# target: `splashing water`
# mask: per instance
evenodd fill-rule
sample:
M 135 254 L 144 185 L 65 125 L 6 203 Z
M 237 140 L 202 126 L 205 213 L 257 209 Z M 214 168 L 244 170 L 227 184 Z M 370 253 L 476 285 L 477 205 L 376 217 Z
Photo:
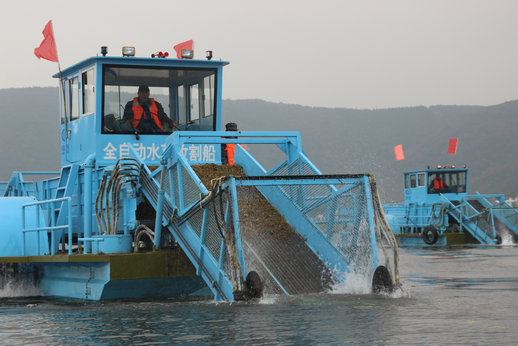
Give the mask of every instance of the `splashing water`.
M 269 305 L 276 304 L 278 301 L 280 296 L 276 295 L 264 295 L 263 297 L 258 300 L 258 304 L 265 305 Z
M 517 207 L 518 205 L 518 197 L 513 197 L 515 198 L 509 197 L 511 198 L 506 199 L 506 202 L 513 206 Z
M 43 292 L 37 287 L 33 283 L 22 281 L 11 280 L 4 285 L 4 287 L 0 288 L 0 298 L 22 297 L 26 297 L 43 296 Z
M 370 279 L 367 275 L 360 274 L 356 273 L 347 274 L 347 279 L 343 282 L 337 283 L 332 285 L 331 289 L 330 294 L 370 294 L 372 290 Z
M 513 240 L 513 235 L 507 232 L 503 233 L 502 234 L 502 242 L 500 245 L 504 246 L 515 245 L 514 241 Z

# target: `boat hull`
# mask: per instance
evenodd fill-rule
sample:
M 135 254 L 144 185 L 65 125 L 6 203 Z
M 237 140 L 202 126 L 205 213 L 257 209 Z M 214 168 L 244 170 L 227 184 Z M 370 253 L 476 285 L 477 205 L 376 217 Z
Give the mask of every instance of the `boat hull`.
M 35 269 L 35 282 L 44 295 L 51 296 L 91 300 L 96 300 L 130 298 L 140 298 L 201 296 L 212 297 L 212 294 L 201 277 L 197 276 L 194 268 L 185 255 L 179 249 L 141 253 L 120 254 L 35 256 L 3 258 L 2 263 L 21 263 L 25 266 L 30 265 Z
M 411 234 L 394 234 L 398 243 L 399 247 L 416 247 L 439 246 L 447 246 L 456 245 L 478 243 L 473 237 L 466 233 L 454 232 L 445 232 L 438 235 L 437 241 L 435 243 L 430 245 L 424 242 L 422 235 L 413 233 Z

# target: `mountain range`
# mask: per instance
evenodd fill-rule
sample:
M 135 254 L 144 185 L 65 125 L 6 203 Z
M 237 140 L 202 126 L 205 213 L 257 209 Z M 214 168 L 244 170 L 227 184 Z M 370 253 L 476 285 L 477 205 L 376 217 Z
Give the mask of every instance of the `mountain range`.
M 446 105 L 377 109 L 322 108 L 254 100 L 224 100 L 222 104 L 223 122 L 235 122 L 242 131 L 297 131 L 301 133 L 304 151 L 313 163 L 324 173 L 332 174 L 357 173 L 374 173 L 383 202 L 403 200 L 403 172 L 439 165 L 467 166 L 470 170 L 470 193 L 503 193 L 510 197 L 518 197 L 518 100 L 490 106 L 468 106 Z M 54 87 L 41 88 L 26 88 L 0 89 L 0 138 L 1 150 L 0 181 L 8 180 L 12 171 L 59 171 L 59 142 L 58 89 Z M 250 150 L 266 168 L 272 168 L 280 159 L 279 150 L 270 147 L 251 146 Z M 447 154 L 449 138 L 459 138 L 458 150 L 455 155 Z M 406 160 L 395 161 L 393 147 L 402 144 Z

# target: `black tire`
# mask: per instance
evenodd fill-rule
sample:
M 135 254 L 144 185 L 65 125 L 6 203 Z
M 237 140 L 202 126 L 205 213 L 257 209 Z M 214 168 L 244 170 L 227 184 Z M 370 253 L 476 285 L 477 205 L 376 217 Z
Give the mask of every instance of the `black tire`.
M 392 281 L 391 276 L 388 270 L 385 266 L 379 266 L 375 271 L 373 276 L 372 283 L 372 292 L 378 294 L 384 292 L 392 292 L 394 289 L 394 285 Z
M 250 271 L 246 278 L 244 290 L 234 292 L 234 299 L 237 301 L 248 301 L 257 298 L 261 298 L 263 294 L 263 285 L 258 273 L 254 271 Z
M 263 286 L 262 282 L 258 273 L 254 271 L 250 271 L 247 276 L 246 279 L 246 289 L 249 297 L 252 298 L 261 298 L 263 294 Z
M 500 235 L 496 235 L 495 240 L 496 240 L 496 244 L 499 245 L 503 244 L 502 243 L 502 237 Z
M 437 231 L 434 227 L 430 226 L 427 226 L 422 233 L 422 237 L 424 242 L 429 245 L 432 245 L 436 243 L 438 239 L 438 235 L 439 236 Z

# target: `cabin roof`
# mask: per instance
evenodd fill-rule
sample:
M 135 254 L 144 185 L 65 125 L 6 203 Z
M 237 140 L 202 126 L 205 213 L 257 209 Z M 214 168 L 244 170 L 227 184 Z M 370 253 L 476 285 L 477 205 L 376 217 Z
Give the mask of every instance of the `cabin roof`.
M 426 172 L 434 174 L 435 173 L 454 172 L 461 172 L 459 171 L 467 172 L 468 170 L 468 168 L 435 168 L 431 169 L 425 169 L 409 171 L 405 171 L 404 174 L 421 173 L 426 173 Z
M 94 56 L 81 61 L 65 69 L 59 73 L 53 75 L 53 78 L 60 78 L 60 76 L 66 76 L 77 72 L 89 66 L 100 63 L 105 64 L 125 65 L 132 66 L 145 66 L 168 67 L 186 67 L 197 68 L 220 67 L 230 64 L 226 61 L 216 60 L 186 59 L 156 58 L 126 57 L 98 56 Z

